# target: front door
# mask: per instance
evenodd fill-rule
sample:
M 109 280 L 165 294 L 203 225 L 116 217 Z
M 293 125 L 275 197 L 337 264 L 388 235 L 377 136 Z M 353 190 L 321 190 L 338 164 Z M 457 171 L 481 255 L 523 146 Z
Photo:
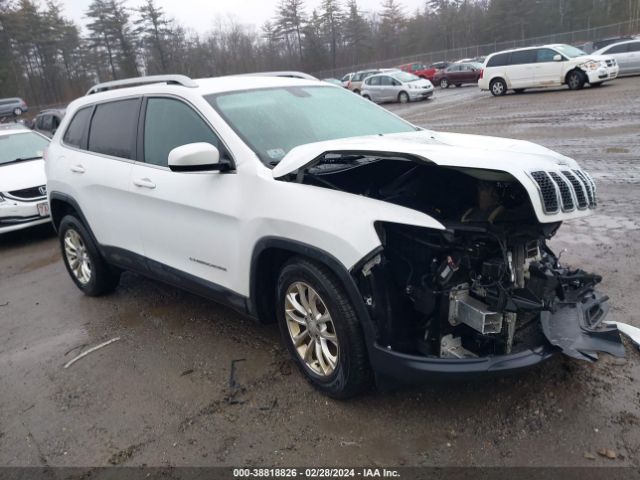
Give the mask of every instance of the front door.
M 554 61 L 554 57 L 560 54 L 556 51 L 548 48 L 541 48 L 536 50 L 535 77 L 535 83 L 539 86 L 548 86 L 561 85 L 564 80 L 562 77 L 563 69 L 563 61 Z
M 234 173 L 204 172 L 183 173 L 171 171 L 168 167 L 168 155 L 171 150 L 182 145 L 198 142 L 210 143 L 220 150 L 221 158 L 231 158 L 229 153 L 209 124 L 193 107 L 178 99 L 167 97 L 148 97 L 143 106 L 144 125 L 138 150 L 143 161 L 133 167 L 130 190 L 137 197 L 133 207 L 139 214 L 139 224 L 136 231 L 141 233 L 145 254 L 152 270 L 161 269 L 163 274 L 175 275 L 173 269 L 224 287 L 232 286 L 231 276 L 236 274 L 239 230 L 238 211 L 240 189 L 238 185 L 238 175 Z

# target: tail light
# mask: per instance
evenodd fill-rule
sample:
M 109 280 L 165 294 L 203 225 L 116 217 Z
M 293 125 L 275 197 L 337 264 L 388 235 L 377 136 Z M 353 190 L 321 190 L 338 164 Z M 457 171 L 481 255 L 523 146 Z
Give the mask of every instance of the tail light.
M 483 78 L 484 69 L 482 69 L 480 70 L 479 79 L 481 79 Z
M 347 86 L 347 88 L 351 88 L 352 83 L 351 80 L 349 80 Z
M 23 99 L 21 102 L 21 107 L 26 108 L 27 106 L 26 102 Z

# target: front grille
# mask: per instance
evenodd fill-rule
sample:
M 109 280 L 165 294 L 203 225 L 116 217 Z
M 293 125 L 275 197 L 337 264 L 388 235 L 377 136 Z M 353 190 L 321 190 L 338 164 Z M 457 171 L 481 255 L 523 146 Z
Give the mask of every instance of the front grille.
M 609 67 L 611 67 L 615 65 L 616 63 L 617 62 L 613 59 L 607 59 L 606 61 L 606 65 Z
M 537 185 L 540 194 L 544 212 L 546 214 L 554 214 L 559 212 L 561 207 L 563 212 L 570 212 L 577 208 L 581 210 L 588 208 L 596 208 L 597 204 L 596 186 L 593 180 L 587 173 L 580 170 L 563 170 L 561 171 L 534 171 L 529 174 Z
M 29 188 L 7 192 L 7 196 L 18 199 L 23 200 L 29 200 L 38 199 L 42 198 L 46 196 L 46 185 L 31 187 Z
M 587 197 L 587 190 L 585 186 L 581 180 L 569 170 L 562 172 L 565 177 L 570 181 L 573 187 L 575 193 L 579 208 L 583 209 L 587 208 L 589 203 Z
M 549 174 L 558 187 L 560 192 L 562 203 L 562 210 L 567 211 L 573 210 L 575 206 L 571 189 L 569 183 L 556 172 L 549 172 Z
M 559 203 L 556 188 L 554 183 L 545 171 L 536 171 L 531 173 L 531 175 L 538 185 L 542 199 L 545 213 L 556 213 L 559 209 Z

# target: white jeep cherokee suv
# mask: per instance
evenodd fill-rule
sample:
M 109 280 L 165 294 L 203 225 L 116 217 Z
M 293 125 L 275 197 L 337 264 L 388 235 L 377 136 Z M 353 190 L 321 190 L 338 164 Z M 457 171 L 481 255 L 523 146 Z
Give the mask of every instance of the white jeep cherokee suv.
M 546 244 L 564 221 L 586 216 L 597 206 L 594 181 L 571 159 L 529 142 L 422 130 L 347 90 L 316 81 L 254 76 L 194 80 L 179 76 L 134 79 L 98 85 L 88 95 L 73 102 L 49 149 L 46 165 L 51 212 L 69 274 L 78 287 L 88 295 L 100 295 L 115 289 L 122 270 L 132 270 L 222 302 L 263 322 L 278 322 L 287 346 L 302 371 L 317 388 L 334 397 L 346 397 L 362 391 L 371 382 L 420 382 L 436 376 L 496 373 L 523 369 L 540 363 L 559 350 L 578 359 L 595 360 L 597 350 L 624 355 L 617 329 L 603 325 L 608 299 L 594 290 L 601 277 L 563 266 Z

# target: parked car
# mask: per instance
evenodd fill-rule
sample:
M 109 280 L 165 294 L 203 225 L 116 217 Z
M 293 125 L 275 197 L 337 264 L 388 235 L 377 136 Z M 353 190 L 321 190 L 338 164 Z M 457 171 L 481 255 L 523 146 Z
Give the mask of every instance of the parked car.
M 629 40 L 633 40 L 635 38 L 632 36 L 627 36 L 619 36 L 611 37 L 599 40 L 592 43 L 593 52 L 600 50 L 609 45 L 616 43 Z
M 430 81 L 404 71 L 394 71 L 394 72 L 375 74 L 368 77 L 363 82 L 361 94 L 366 99 L 371 100 L 377 103 L 390 102 L 409 103 L 407 102 L 427 99 L 433 95 L 433 86 Z
M 640 74 L 640 39 L 631 40 L 612 44 L 595 52 L 594 55 L 601 55 L 614 58 L 618 64 L 619 70 L 619 75 L 631 75 Z
M 434 78 L 434 83 L 442 88 L 449 88 L 450 85 L 454 85 L 458 88 L 464 84 L 476 84 L 480 76 L 482 69 L 482 65 L 477 63 L 454 63 L 446 68 L 446 69 L 437 73 Z
M 272 77 L 226 77 L 195 80 L 181 76 L 161 76 L 138 80 L 150 83 L 132 87 L 126 80 L 93 87 L 87 96 L 73 101 L 47 152 L 46 169 L 51 210 L 65 265 L 76 287 L 91 297 L 115 290 L 122 270 L 133 270 L 214 299 L 267 323 L 277 321 L 287 348 L 302 372 L 316 388 L 334 397 L 349 397 L 366 389 L 374 377 L 378 381 L 427 382 L 435 376 L 466 377 L 517 371 L 537 365 L 559 352 L 590 362 L 600 350 L 619 356 L 625 354 L 616 327 L 605 324 L 609 299 L 594 289 L 602 277 L 563 266 L 547 244 L 562 222 L 591 215 L 597 204 L 595 184 L 573 159 L 526 141 L 427 131 L 360 97 L 321 82 Z
M 354 73 L 351 78 L 348 82 L 346 88 L 351 91 L 359 95 L 361 91 L 362 82 L 369 76 L 375 74 L 380 73 L 381 69 L 368 69 L 370 70 L 365 70 Z
M 408 72 L 433 82 L 434 76 L 441 70 L 442 70 L 450 64 L 447 62 L 438 62 L 427 66 L 420 63 L 412 63 L 399 66 L 398 69 Z
M 28 111 L 28 107 L 25 101 L 18 97 L 8 98 L 0 99 L 0 118 L 13 117 L 19 116 Z
M 65 109 L 50 109 L 41 111 L 33 120 L 31 123 L 31 128 L 36 131 L 50 138 L 55 134 L 65 114 Z
M 344 88 L 347 88 L 350 81 L 354 74 L 354 72 L 352 72 L 344 75 L 341 79 L 341 83 Z
M 561 44 L 554 44 L 538 47 L 531 47 L 495 53 L 487 57 L 482 74 L 478 83 L 481 90 L 489 90 L 495 96 L 505 95 L 509 89 L 519 94 L 528 88 L 553 87 L 567 85 L 572 90 L 580 90 L 587 82 L 592 86 L 600 86 L 603 82 L 615 79 L 618 75 L 619 68 L 615 59 L 609 56 L 590 55 L 572 46 Z
M 0 126 L 0 234 L 50 222 L 49 209 L 46 193 L 46 181 L 44 169 L 43 153 L 49 143 L 49 139 L 38 133 L 34 132 L 23 126 L 15 124 Z

